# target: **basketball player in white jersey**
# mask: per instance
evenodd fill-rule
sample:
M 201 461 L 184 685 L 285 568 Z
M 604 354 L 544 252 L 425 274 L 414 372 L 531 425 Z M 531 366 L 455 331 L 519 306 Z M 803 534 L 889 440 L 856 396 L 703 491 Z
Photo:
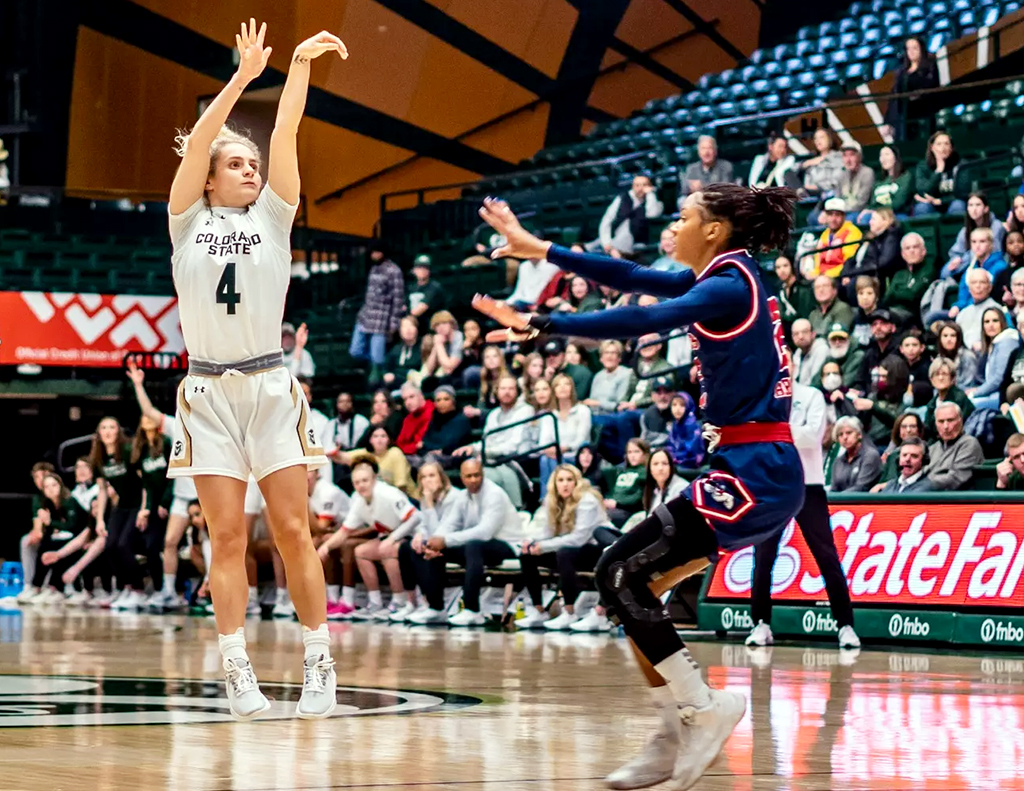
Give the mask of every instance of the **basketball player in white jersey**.
M 324 574 L 310 535 L 307 512 L 306 471 L 328 463 L 309 421 L 309 408 L 297 381 L 283 365 L 280 333 L 291 262 L 290 232 L 300 195 L 296 137 L 305 104 L 312 60 L 328 52 L 348 57 L 344 43 L 324 31 L 296 46 L 283 89 L 270 142 L 270 163 L 263 191 L 260 154 L 252 141 L 223 127 L 232 108 L 248 84 L 263 72 L 272 50 L 263 46 L 266 30 L 251 19 L 235 37 L 239 53 L 239 69 L 198 120 L 190 134 L 179 136 L 178 154 L 183 158 L 171 186 L 169 206 L 173 280 L 178 294 L 181 325 L 189 358 L 189 373 L 179 389 L 177 414 L 181 432 L 171 451 L 170 477 L 193 476 L 212 542 L 210 584 L 231 712 L 238 719 L 251 719 L 271 707 L 259 688 L 247 651 L 243 628 L 248 596 L 245 562 L 247 540 L 244 506 L 247 479 L 252 472 L 264 496 L 275 541 L 283 557 L 305 648 L 304 681 L 296 715 L 311 719 L 329 716 L 336 706 L 336 678 L 327 628 Z

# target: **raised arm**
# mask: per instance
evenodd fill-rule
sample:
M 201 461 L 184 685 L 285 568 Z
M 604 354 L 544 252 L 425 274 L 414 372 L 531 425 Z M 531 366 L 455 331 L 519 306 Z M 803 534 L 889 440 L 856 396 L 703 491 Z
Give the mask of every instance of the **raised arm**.
M 268 186 L 281 198 L 291 206 L 299 202 L 300 184 L 297 153 L 297 132 L 305 107 L 309 81 L 311 61 L 323 54 L 332 51 L 337 52 L 344 59 L 348 57 L 348 51 L 339 38 L 327 32 L 323 31 L 298 45 L 294 52 L 280 100 L 274 129 L 271 136 Z
M 138 368 L 134 360 L 129 359 L 127 366 L 127 376 L 131 380 L 140 409 L 144 416 L 162 426 L 164 419 L 163 413 L 154 406 L 149 398 L 144 386 L 145 375 L 143 370 Z
M 272 51 L 271 47 L 263 48 L 266 26 L 265 22 L 257 33 L 255 19 L 250 19 L 248 27 L 242 22 L 240 35 L 236 33 L 236 43 L 240 59 L 237 71 L 200 117 L 189 134 L 179 138 L 179 153 L 182 159 L 171 186 L 169 201 L 169 211 L 171 215 L 180 215 L 203 196 L 210 168 L 210 146 L 225 123 L 232 109 L 249 83 L 260 75 L 265 67 Z
M 749 286 L 737 275 L 722 273 L 703 281 L 683 296 L 648 307 L 632 306 L 610 309 L 582 315 L 555 313 L 544 316 L 534 316 L 519 313 L 486 297 L 476 297 L 473 301 L 474 308 L 516 331 L 531 330 L 563 335 L 596 338 L 629 338 L 652 332 L 665 332 L 697 322 L 722 321 L 729 327 L 740 325 L 747 316 L 750 304 Z
M 689 268 L 680 272 L 663 272 L 648 269 L 631 262 L 599 255 L 576 253 L 538 238 L 524 229 L 505 201 L 486 197 L 479 213 L 484 220 L 507 239 L 506 245 L 492 252 L 492 258 L 546 259 L 565 270 L 625 292 L 634 292 L 669 298 L 682 296 L 695 284 L 695 277 Z

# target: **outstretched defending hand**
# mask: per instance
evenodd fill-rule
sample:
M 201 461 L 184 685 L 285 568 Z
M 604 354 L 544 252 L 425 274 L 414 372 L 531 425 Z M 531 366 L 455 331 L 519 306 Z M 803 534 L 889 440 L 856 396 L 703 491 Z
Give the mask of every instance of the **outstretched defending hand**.
M 241 33 L 236 35 L 236 45 L 239 55 L 238 75 L 247 82 L 254 80 L 262 73 L 268 62 L 273 48 L 263 46 L 267 27 L 264 22 L 257 33 L 255 20 L 250 18 L 248 29 L 245 23 L 241 23 Z
M 294 51 L 293 62 L 304 63 L 328 52 L 335 51 L 344 59 L 348 59 L 348 50 L 340 38 L 326 31 L 321 32 L 299 44 Z
M 484 199 L 483 205 L 479 211 L 480 217 L 506 239 L 506 243 L 491 253 L 491 259 L 510 257 L 522 259 L 544 259 L 551 243 L 543 241 L 523 228 L 515 215 L 505 201 L 489 197 Z
M 530 314 L 520 313 L 504 302 L 498 301 L 489 296 L 477 294 L 472 301 L 472 306 L 478 311 L 508 328 L 507 330 L 494 330 L 487 333 L 485 339 L 486 343 L 498 343 L 506 341 L 520 341 L 537 334 L 529 325 Z

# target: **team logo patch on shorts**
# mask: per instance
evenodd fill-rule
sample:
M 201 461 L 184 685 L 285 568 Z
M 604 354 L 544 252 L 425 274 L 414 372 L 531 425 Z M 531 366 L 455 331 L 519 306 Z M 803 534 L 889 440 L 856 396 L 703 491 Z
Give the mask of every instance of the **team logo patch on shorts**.
M 695 508 L 709 518 L 729 522 L 734 522 L 752 509 L 756 501 L 741 481 L 728 473 L 715 471 L 695 480 L 692 485 L 692 497 Z

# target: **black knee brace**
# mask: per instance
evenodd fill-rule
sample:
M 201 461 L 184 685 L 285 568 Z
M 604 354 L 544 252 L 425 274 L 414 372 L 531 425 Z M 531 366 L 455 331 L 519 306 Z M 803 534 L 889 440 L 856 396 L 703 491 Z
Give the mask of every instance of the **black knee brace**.
M 650 622 L 659 622 L 668 620 L 670 616 L 665 606 L 649 609 L 637 603 L 630 586 L 633 577 L 647 566 L 665 556 L 671 550 L 671 541 L 676 532 L 675 522 L 669 510 L 663 504 L 656 507 L 652 515 L 658 518 L 662 526 L 661 533 L 657 541 L 626 560 L 613 563 L 607 569 L 606 584 L 619 605 L 635 620 Z M 606 602 L 611 616 L 617 621 L 613 602 Z M 645 587 L 652 578 L 651 574 L 646 574 L 642 583 Z

